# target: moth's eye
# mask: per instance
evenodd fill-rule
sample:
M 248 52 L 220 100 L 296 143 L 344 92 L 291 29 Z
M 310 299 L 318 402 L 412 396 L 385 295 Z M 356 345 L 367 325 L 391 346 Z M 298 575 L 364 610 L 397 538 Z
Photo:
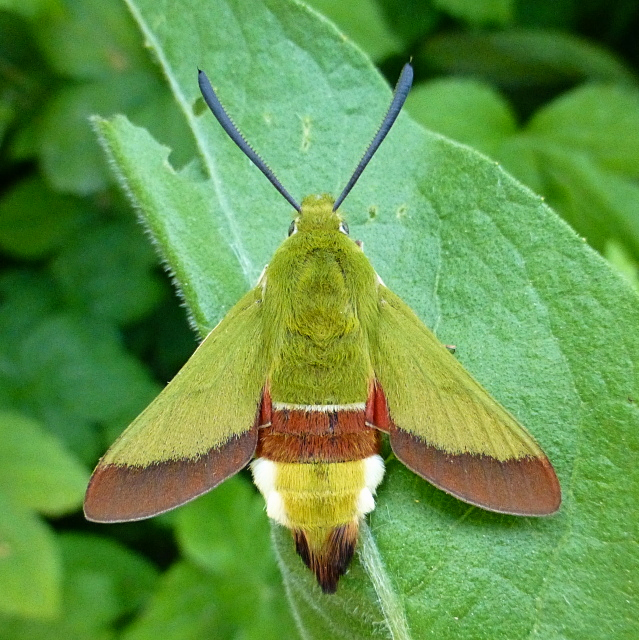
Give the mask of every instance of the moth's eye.
M 346 235 L 349 235 L 349 228 L 346 222 L 341 222 L 339 228 L 340 231 Z
M 297 232 L 296 220 L 293 220 L 290 225 L 288 231 L 288 235 L 289 237 L 295 233 Z

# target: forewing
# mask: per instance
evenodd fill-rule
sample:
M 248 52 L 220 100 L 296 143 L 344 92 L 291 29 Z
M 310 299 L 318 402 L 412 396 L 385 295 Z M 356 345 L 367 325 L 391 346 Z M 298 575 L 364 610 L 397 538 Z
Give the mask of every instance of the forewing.
M 549 515 L 559 508 L 561 496 L 558 480 L 546 455 L 528 432 L 468 373 L 400 298 L 380 285 L 378 333 L 371 340 L 371 354 L 377 384 L 369 403 L 369 421 L 390 434 L 390 444 L 397 457 L 412 470 L 441 489 L 471 504 L 493 511 L 519 515 Z
M 222 321 L 206 338 L 176 376 L 158 396 L 123 433 L 102 458 L 92 476 L 85 499 L 85 516 L 92 521 L 111 522 L 142 519 L 172 509 L 211 489 L 246 465 L 254 453 L 257 442 L 257 416 L 266 374 L 266 361 L 262 339 L 260 287 L 251 291 L 236 304 Z

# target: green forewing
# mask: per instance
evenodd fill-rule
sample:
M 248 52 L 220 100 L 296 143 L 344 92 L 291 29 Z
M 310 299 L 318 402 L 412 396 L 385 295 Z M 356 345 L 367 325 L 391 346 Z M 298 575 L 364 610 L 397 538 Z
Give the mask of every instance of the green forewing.
M 255 288 L 244 296 L 206 338 L 171 382 L 124 432 L 102 459 L 101 464 L 120 464 L 143 466 L 167 460 L 198 457 L 226 442 L 232 436 L 237 436 L 253 427 L 266 373 L 266 364 L 262 362 L 261 315 L 261 289 Z
M 522 426 L 474 380 L 401 299 L 385 287 L 379 286 L 379 319 L 377 331 L 372 340 L 371 355 L 377 381 L 383 391 L 390 419 L 390 443 L 397 457 L 410 468 L 437 486 L 470 503 L 500 512 L 528 515 L 544 515 L 556 511 L 560 502 L 560 488 L 553 469 L 540 447 Z
M 385 393 L 393 421 L 401 428 L 451 453 L 465 453 L 489 455 L 499 460 L 543 455 L 542 450 L 518 422 L 477 383 L 404 302 L 387 288 L 380 286 L 379 329 L 374 365 L 377 377 Z
M 137 519 L 165 511 L 199 495 L 242 468 L 252 457 L 257 441 L 257 414 L 266 377 L 266 358 L 263 349 L 261 287 L 257 287 L 245 295 L 206 338 L 182 369 L 162 392 L 124 432 L 102 458 L 93 476 L 85 501 L 85 513 L 90 519 L 104 521 Z

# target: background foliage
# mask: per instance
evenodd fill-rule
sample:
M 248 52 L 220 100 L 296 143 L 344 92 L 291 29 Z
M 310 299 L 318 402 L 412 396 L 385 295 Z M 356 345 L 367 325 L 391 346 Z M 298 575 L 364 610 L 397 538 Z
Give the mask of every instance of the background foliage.
M 404 121 L 386 161 L 348 205 L 354 213 L 367 204 L 375 187 L 399 191 L 379 198 L 381 213 L 405 196 L 400 165 L 440 188 L 429 200 L 440 214 L 443 232 L 425 220 L 378 228 L 355 215 L 354 225 L 384 278 L 451 342 L 477 346 L 464 362 L 533 423 L 574 426 L 573 435 L 547 436 L 567 494 L 562 519 L 549 524 L 485 516 L 441 495 L 392 464 L 360 556 L 337 599 L 323 603 L 279 530 L 272 536 L 302 637 L 520 637 L 637 637 L 637 470 L 629 463 L 638 450 L 636 409 L 637 303 L 629 288 L 639 284 L 639 93 L 637 86 L 639 8 L 631 1 L 436 0 L 421 2 L 315 0 L 313 4 L 366 52 L 392 84 L 406 58 L 412 54 L 418 79 L 407 109 L 425 127 L 480 150 L 540 195 L 631 283 L 625 287 L 530 195 L 501 177 L 509 195 L 500 228 L 467 212 L 502 174 L 481 157 L 427 136 L 424 155 L 408 155 L 421 134 Z M 242 475 L 188 507 L 149 522 L 105 527 L 84 522 L 79 508 L 89 471 L 110 442 L 179 368 L 195 345 L 195 336 L 147 238 L 118 187 L 88 122 L 88 116 L 122 114 L 153 137 L 119 119 L 98 125 L 121 167 L 133 159 L 128 183 L 138 201 L 146 184 L 151 205 L 171 179 L 156 140 L 170 149 L 191 215 L 209 211 L 200 166 L 189 161 L 221 139 L 210 122 L 196 129 L 176 104 L 175 90 L 195 99 L 197 89 L 185 80 L 208 46 L 225 103 L 290 188 L 303 192 L 338 188 L 327 157 L 316 170 L 298 164 L 284 128 L 268 137 L 256 102 L 298 114 L 304 101 L 328 109 L 310 69 L 306 87 L 291 73 L 278 75 L 271 65 L 286 53 L 268 20 L 288 13 L 290 39 L 303 22 L 312 60 L 345 60 L 361 74 L 352 101 L 371 113 L 350 119 L 354 163 L 387 98 L 359 53 L 310 13 L 284 2 L 230 2 L 259 65 L 243 70 L 241 48 L 214 32 L 195 39 L 198 7 L 185 0 L 180 23 L 165 3 L 155 2 L 149 32 L 142 34 L 138 22 L 151 16 L 145 2 L 136 3 L 137 24 L 124 4 L 86 0 L 0 0 L 0 119 L 2 188 L 0 205 L 0 638 L 299 638 L 271 545 L 262 500 Z M 148 222 L 177 276 L 198 328 L 210 326 L 254 274 L 234 267 L 223 229 L 196 226 L 208 234 L 204 248 L 179 233 L 161 240 L 162 213 Z M 281 206 L 257 176 L 251 190 L 230 176 L 229 193 L 252 212 L 267 199 L 274 213 L 238 229 L 257 271 L 289 226 Z M 540 306 L 551 333 L 519 309 Z M 415 252 L 416 237 L 425 250 L 403 264 L 392 251 Z M 181 59 L 172 93 L 162 73 Z M 441 269 L 440 299 L 431 299 L 433 268 Z M 212 282 L 205 265 L 209 259 L 228 271 Z M 246 170 L 229 149 L 230 167 L 229 173 Z M 435 236 L 442 242 L 437 260 L 429 252 Z M 326 146 L 341 131 L 317 133 Z M 441 574 L 460 585 L 452 597 Z M 502 273 L 521 261 L 527 268 L 512 275 Z M 384 594 L 378 572 L 395 593 Z M 533 219 L 517 221 L 517 206 Z M 549 560 L 549 547 L 565 550 Z M 384 253 L 385 238 L 396 243 Z M 467 260 L 462 271 L 453 258 Z

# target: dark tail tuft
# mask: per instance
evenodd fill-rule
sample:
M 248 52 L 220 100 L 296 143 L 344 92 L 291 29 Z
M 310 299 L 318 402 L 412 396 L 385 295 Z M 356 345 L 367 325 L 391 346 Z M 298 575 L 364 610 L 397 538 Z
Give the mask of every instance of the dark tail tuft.
M 358 536 L 358 522 L 353 522 L 332 529 L 328 531 L 309 531 L 297 530 L 293 531 L 297 552 L 308 568 L 313 571 L 323 592 L 328 594 L 336 592 L 339 579 L 347 570 L 355 550 Z

